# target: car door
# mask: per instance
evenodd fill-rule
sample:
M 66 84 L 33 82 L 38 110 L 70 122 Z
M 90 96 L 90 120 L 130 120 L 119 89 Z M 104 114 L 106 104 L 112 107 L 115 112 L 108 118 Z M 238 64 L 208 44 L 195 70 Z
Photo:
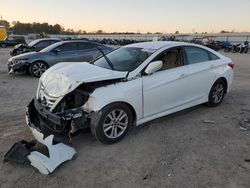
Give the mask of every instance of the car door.
M 48 60 L 50 65 L 53 65 L 59 62 L 77 62 L 78 60 L 78 51 L 77 42 L 66 42 L 68 43 L 63 43 L 63 44 L 55 48 L 50 54 L 49 60 Z
M 185 76 L 186 84 L 189 86 L 185 93 L 189 96 L 189 101 L 195 101 L 199 100 L 204 102 L 208 99 L 208 95 L 215 79 L 216 74 L 215 70 L 217 62 L 219 61 L 219 57 L 218 57 L 214 54 L 204 49 L 198 47 L 190 46 L 185 46 L 184 48 L 186 61 L 187 65 L 185 66 L 187 70 L 187 72 Z
M 82 62 L 86 61 L 84 62 L 89 62 L 95 59 L 102 54 L 101 53 L 97 48 L 97 45 L 92 43 L 86 42 L 79 42 L 78 45 L 79 52 L 78 53 L 78 61 Z
M 181 48 L 173 48 L 163 52 L 157 57 L 153 61 L 161 60 L 163 63 L 162 69 L 155 73 L 151 75 L 143 75 L 143 101 L 144 117 L 146 117 L 159 113 L 169 110 L 173 109 L 182 105 L 187 101 L 187 97 L 185 92 L 188 86 L 185 81 L 184 76 L 186 73 L 186 68 L 183 64 L 183 53 Z

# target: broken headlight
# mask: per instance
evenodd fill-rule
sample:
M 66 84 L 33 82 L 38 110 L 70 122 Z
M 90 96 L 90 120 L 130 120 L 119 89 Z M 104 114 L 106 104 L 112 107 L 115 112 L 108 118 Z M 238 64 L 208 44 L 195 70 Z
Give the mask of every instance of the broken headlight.
M 65 95 L 67 92 L 72 86 L 72 84 L 68 78 L 64 76 L 60 75 L 48 75 L 48 77 L 47 77 L 45 82 L 46 83 L 42 82 L 41 83 L 44 88 L 44 90 L 49 96 L 53 97 L 57 97 L 55 98 Z M 50 77 L 52 78 L 49 78 Z

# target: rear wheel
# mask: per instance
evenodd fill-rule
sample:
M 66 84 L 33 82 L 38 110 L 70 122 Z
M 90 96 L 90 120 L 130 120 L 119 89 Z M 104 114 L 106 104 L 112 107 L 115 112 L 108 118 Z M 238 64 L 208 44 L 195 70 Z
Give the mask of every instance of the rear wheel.
M 225 92 L 226 94 L 226 90 L 225 83 L 221 80 L 217 80 L 212 87 L 210 91 L 209 96 L 208 106 L 214 107 L 220 105 L 224 98 Z
M 98 115 L 99 116 L 98 120 L 92 122 L 91 125 L 91 131 L 95 138 L 101 142 L 107 144 L 111 144 L 119 141 L 128 133 L 129 129 L 131 126 L 133 121 L 133 117 L 132 113 L 130 109 L 126 104 L 120 103 L 115 103 L 109 105 L 101 110 Z
M 36 77 L 39 77 L 49 68 L 47 64 L 43 62 L 39 61 L 32 63 L 29 68 L 29 70 L 30 74 Z

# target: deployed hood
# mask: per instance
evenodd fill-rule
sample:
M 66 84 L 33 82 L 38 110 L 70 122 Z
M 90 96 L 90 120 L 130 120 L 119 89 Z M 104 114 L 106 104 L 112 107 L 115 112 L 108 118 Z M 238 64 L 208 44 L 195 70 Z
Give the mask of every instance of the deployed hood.
M 60 97 L 73 90 L 81 84 L 84 83 L 94 82 L 108 80 L 123 78 L 125 78 L 127 74 L 127 72 L 123 72 L 111 70 L 103 68 L 90 64 L 86 62 L 81 62 L 77 63 L 75 62 L 72 62 L 68 63 L 61 63 L 57 64 L 49 69 L 44 73 L 40 79 L 40 81 L 46 92 L 51 96 L 56 97 Z

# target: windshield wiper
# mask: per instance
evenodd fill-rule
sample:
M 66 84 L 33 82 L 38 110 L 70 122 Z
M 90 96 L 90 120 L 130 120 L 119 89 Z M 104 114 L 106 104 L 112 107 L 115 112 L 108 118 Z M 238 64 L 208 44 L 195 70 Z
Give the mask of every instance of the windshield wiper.
M 114 65 L 112 63 L 102 50 L 102 48 L 101 50 L 98 46 L 97 48 L 101 53 L 111 68 L 112 70 L 116 70 L 114 68 Z

